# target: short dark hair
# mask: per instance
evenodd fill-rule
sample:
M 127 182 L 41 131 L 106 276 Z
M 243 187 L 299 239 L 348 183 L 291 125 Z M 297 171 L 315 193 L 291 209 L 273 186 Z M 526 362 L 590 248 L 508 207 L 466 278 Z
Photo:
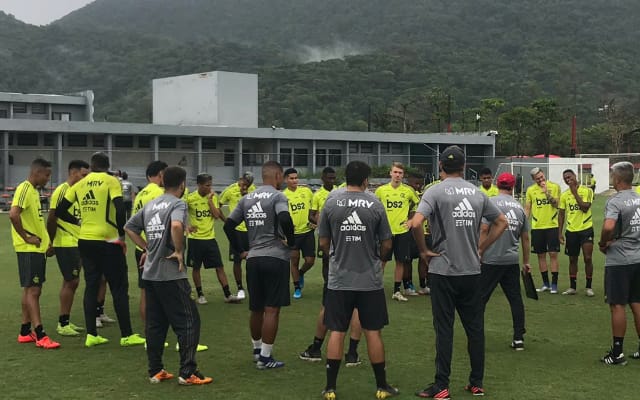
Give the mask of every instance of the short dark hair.
M 95 171 L 101 171 L 101 172 L 109 170 L 110 163 L 108 155 L 103 152 L 97 152 L 92 155 L 91 160 L 91 169 Z
M 570 173 L 574 175 L 576 175 L 574 171 L 571 169 L 565 169 L 562 173 L 563 176 L 566 173 Z
M 204 184 L 208 182 L 208 181 L 212 181 L 212 176 L 209 174 L 205 172 L 200 172 L 196 177 L 196 183 L 199 184 Z
M 422 174 L 418 172 L 410 172 L 408 176 L 408 178 L 423 180 L 425 179 L 425 176 Z
M 492 175 L 492 173 L 491 169 L 487 167 L 483 167 L 479 172 L 479 175 Z
M 186 171 L 182 168 L 178 166 L 171 166 L 164 169 L 163 180 L 163 184 L 166 189 L 175 189 L 179 187 L 186 179 Z
M 89 170 L 90 166 L 86 161 L 82 160 L 72 160 L 68 165 L 68 169 L 69 171 L 73 169 L 79 169 L 77 170 L 84 168 Z
M 43 158 L 37 158 L 32 161 L 31 166 L 32 169 L 39 168 L 51 168 L 53 164 L 49 161 L 48 161 Z
M 262 166 L 262 170 L 261 172 L 263 179 L 276 171 L 282 172 L 283 169 L 280 163 L 274 160 L 270 160 L 265 162 Z
M 146 177 L 153 177 L 157 176 L 169 166 L 166 162 L 158 160 L 155 160 L 148 164 L 146 171 Z
M 285 177 L 291 174 L 298 174 L 298 171 L 294 168 L 289 168 L 283 172 Z
M 127 180 L 128 179 L 128 175 L 126 171 L 125 173 L 124 170 L 121 175 L 121 176 L 123 180 Z
M 322 170 L 322 174 L 325 175 L 332 173 L 336 173 L 335 169 L 329 166 L 327 166 Z
M 348 163 L 345 169 L 345 176 L 347 185 L 352 186 L 361 186 L 364 182 L 371 174 L 371 167 L 365 163 L 361 161 L 353 161 Z

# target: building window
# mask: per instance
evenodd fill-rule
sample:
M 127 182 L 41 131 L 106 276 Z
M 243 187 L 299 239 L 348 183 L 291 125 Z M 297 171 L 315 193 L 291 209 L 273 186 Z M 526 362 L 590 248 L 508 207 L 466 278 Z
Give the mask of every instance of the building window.
M 203 137 L 202 140 L 202 149 L 206 149 L 208 150 L 217 148 L 217 145 L 216 138 L 208 137 Z
M 43 136 L 44 142 L 44 146 L 55 146 L 56 142 L 56 134 L 46 134 L 46 132 Z
M 369 154 L 373 153 L 373 143 L 371 142 L 364 142 L 360 144 L 360 152 L 362 153 Z
M 115 147 L 124 148 L 132 148 L 133 146 L 133 136 L 129 135 L 117 135 L 115 136 L 114 137 L 114 143 Z
M 296 148 L 298 149 L 294 149 L 294 165 L 298 167 L 304 167 L 308 166 L 308 149 L 300 148 Z
M 149 136 L 138 136 L 138 147 L 141 148 L 151 148 L 151 137 Z
M 391 146 L 391 153 L 394 154 L 402 154 L 403 152 L 403 144 L 399 143 L 392 143 Z
M 37 146 L 38 144 L 38 134 L 36 133 L 18 133 L 17 136 L 17 145 L 20 146 Z
M 390 148 L 389 143 L 380 143 L 380 153 L 383 154 L 387 154 L 390 152 Z
M 67 146 L 74 147 L 87 147 L 87 135 L 79 134 L 70 134 L 66 136 L 67 142 Z
M 159 136 L 159 148 L 164 149 L 175 149 L 176 147 L 177 142 L 176 137 L 168 136 Z
M 319 167 L 323 167 L 327 166 L 327 150 L 325 149 L 316 149 L 316 166 Z
M 66 121 L 71 121 L 71 113 L 65 112 L 53 112 L 52 114 L 52 118 L 53 120 Z
M 329 149 L 329 161 L 328 159 L 329 166 L 338 167 L 342 166 L 342 150 L 338 149 Z
M 233 149 L 225 149 L 224 152 L 224 166 L 235 166 L 235 150 Z
M 260 166 L 263 164 L 264 156 L 263 154 L 259 153 L 252 152 L 249 150 L 243 150 L 243 156 L 242 160 L 244 166 Z
M 25 113 L 27 112 L 27 108 L 26 103 L 12 103 L 13 113 Z
M 194 148 L 194 138 L 192 137 L 181 137 L 179 138 L 180 148 L 183 149 L 188 149 L 193 150 Z
M 290 148 L 281 148 L 280 151 L 280 164 L 284 167 L 288 167 L 292 166 L 292 149 Z
M 104 135 L 94 135 L 92 138 L 93 143 L 93 147 L 104 148 L 105 146 L 105 139 Z
M 3 119 L 9 118 L 8 117 L 8 110 L 2 109 L 0 109 L 0 118 Z
M 31 113 L 34 114 L 46 114 L 46 105 L 42 103 L 35 103 L 31 105 Z
M 351 154 L 358 153 L 358 143 L 356 142 L 350 142 L 349 145 L 349 153 Z

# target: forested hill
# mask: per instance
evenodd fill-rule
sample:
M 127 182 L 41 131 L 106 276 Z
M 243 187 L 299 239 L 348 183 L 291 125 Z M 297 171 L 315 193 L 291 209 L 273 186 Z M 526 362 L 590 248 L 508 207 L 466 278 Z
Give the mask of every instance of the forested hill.
M 604 123 L 617 124 L 624 118 L 622 130 L 633 127 L 630 114 L 637 114 L 640 68 L 640 29 L 636 29 L 640 3 L 636 0 L 294 0 L 98 0 L 44 28 L 25 25 L 0 13 L 0 65 L 13 73 L 0 75 L 0 90 L 31 92 L 67 92 L 89 88 L 96 90 L 96 118 L 114 121 L 150 121 L 150 80 L 157 77 L 213 70 L 259 73 L 260 79 L 260 124 L 299 128 L 364 130 L 371 121 L 372 129 L 386 131 L 442 131 L 450 98 L 453 129 L 472 129 L 477 111 L 483 115 L 482 128 L 496 128 L 507 132 L 523 126 L 526 135 L 516 141 L 524 152 L 543 152 L 534 133 L 542 129 L 551 132 L 551 150 L 566 153 L 570 115 L 576 112 L 584 144 L 600 151 L 609 147 Z M 551 104 L 554 112 L 543 128 L 534 114 L 536 104 Z M 598 108 L 614 101 L 619 115 L 599 115 Z M 551 103 L 535 103 L 542 98 L 553 99 Z M 515 148 L 502 146 L 503 152 L 513 152 Z

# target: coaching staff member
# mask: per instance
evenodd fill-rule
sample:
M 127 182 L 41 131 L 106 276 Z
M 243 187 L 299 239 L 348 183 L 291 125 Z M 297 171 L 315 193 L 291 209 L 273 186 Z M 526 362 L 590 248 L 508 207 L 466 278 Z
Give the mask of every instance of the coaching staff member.
M 480 286 L 480 256 L 502 233 L 507 226 L 507 219 L 480 189 L 464 180 L 465 154 L 459 146 L 449 146 L 441 155 L 440 167 L 444 173 L 443 181 L 425 191 L 414 216 L 409 223 L 423 258 L 427 258 L 434 253 L 428 251 L 424 242 L 422 225 L 425 218 L 429 219 L 433 240 L 433 251 L 438 254 L 430 259 L 429 266 L 433 320 L 436 336 L 436 371 L 434 384 L 416 393 L 418 397 L 447 399 L 453 346 L 453 327 L 456 310 L 459 315 L 468 338 L 468 349 L 471 366 L 469 382 L 465 389 L 478 396 L 484 393 L 483 384 L 485 352 L 483 310 Z M 479 234 L 482 217 L 491 222 L 489 233 L 483 242 L 479 244 Z

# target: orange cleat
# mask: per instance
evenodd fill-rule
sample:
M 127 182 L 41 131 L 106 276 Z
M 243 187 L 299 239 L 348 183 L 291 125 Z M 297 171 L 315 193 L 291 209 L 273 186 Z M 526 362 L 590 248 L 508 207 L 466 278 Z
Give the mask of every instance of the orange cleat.
M 38 340 L 35 341 L 37 347 L 40 347 L 44 349 L 55 349 L 60 347 L 60 343 L 51 340 L 48 336 L 44 336 L 42 339 Z

